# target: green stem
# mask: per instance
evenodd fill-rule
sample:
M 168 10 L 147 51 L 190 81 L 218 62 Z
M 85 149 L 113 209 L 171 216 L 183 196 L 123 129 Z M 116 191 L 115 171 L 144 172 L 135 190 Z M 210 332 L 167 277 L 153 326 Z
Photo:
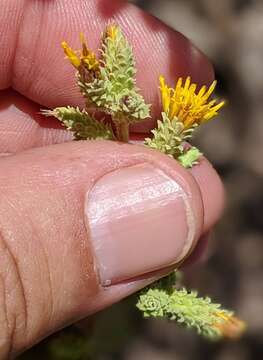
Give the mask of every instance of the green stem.
M 117 140 L 123 142 L 129 142 L 129 124 L 127 122 L 121 121 L 123 122 L 119 123 L 116 124 Z

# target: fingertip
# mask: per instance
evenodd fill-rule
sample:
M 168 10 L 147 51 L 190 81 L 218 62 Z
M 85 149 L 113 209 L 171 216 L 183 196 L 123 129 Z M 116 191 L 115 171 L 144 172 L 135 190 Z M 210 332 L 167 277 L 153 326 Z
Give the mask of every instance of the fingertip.
M 113 21 L 119 24 L 133 47 L 138 71 L 137 77 L 138 83 L 147 102 L 157 104 L 158 90 L 158 77 L 161 72 L 166 77 L 168 82 L 173 83 L 177 77 L 191 75 L 193 80 L 200 85 L 210 83 L 213 77 L 213 68 L 208 59 L 187 39 L 181 34 L 132 4 L 117 0 L 113 11 L 107 11 L 111 6 L 107 0 L 82 2 L 74 0 L 67 2 L 60 0 L 55 2 L 47 1 L 43 7 L 32 2 L 24 10 L 22 2 L 18 14 L 23 10 L 23 22 L 21 27 L 14 30 L 13 37 L 18 39 L 16 49 L 9 50 L 15 57 L 13 61 L 4 64 L 5 71 L 0 71 L 0 87 L 2 78 L 7 72 L 13 87 L 23 94 L 35 101 L 49 107 L 53 107 L 68 104 L 81 106 L 83 102 L 74 81 L 73 70 L 64 58 L 63 52 L 60 48 L 61 41 L 66 39 L 73 48 L 79 46 L 78 36 L 80 31 L 85 31 L 90 47 L 95 50 L 98 48 L 100 35 L 107 23 Z M 138 126 L 138 130 L 145 132 L 153 124 L 149 121 L 148 125 Z M 155 105 L 152 112 L 154 117 L 160 109 L 160 105 Z M 6 56 L 4 47 L 4 60 Z M 9 67 L 12 62 L 13 68 Z
M 195 179 L 201 191 L 204 208 L 204 222 L 203 233 L 205 233 L 211 229 L 216 223 L 219 219 L 222 214 L 224 208 L 225 200 L 225 193 L 223 185 L 221 180 L 218 174 L 214 168 L 211 164 L 206 158 L 202 157 L 202 159 L 200 163 L 189 170 Z

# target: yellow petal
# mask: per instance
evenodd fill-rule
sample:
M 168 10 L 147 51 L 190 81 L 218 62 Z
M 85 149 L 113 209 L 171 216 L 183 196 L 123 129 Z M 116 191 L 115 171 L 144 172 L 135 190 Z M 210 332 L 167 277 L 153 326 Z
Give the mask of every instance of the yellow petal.
M 97 71 L 99 68 L 99 63 L 94 53 L 91 52 L 91 53 L 86 56 L 81 58 L 82 63 L 86 66 L 84 67 L 87 68 L 89 70 Z
M 244 322 L 237 318 L 231 315 L 227 315 L 221 312 L 219 312 L 215 315 L 219 317 L 219 321 L 212 324 L 212 328 L 213 327 L 220 331 L 221 336 L 223 336 L 232 339 L 236 339 L 240 337 L 244 332 L 246 328 L 246 324 Z
M 176 85 L 175 90 L 175 94 L 179 92 L 180 89 L 181 91 L 182 85 L 183 80 L 182 77 L 180 77 L 177 82 Z
M 61 44 L 61 45 L 64 50 L 64 52 L 66 56 L 74 67 L 78 68 L 79 67 L 81 63 L 80 59 L 75 51 L 71 48 L 68 45 L 64 40 Z
M 106 32 L 107 36 L 111 38 L 113 40 L 115 40 L 117 35 L 118 29 L 119 28 L 115 25 L 110 25 L 109 27 L 108 25 Z
M 166 84 L 163 76 L 160 76 L 159 80 L 160 82 L 160 86 L 162 101 L 163 108 L 164 112 L 168 113 L 170 104 L 170 90 Z
M 191 83 L 191 79 L 189 75 L 186 79 L 184 87 L 184 92 L 186 93 L 188 90 Z
M 203 85 L 197 95 L 198 98 L 200 98 L 205 94 L 206 90 L 206 86 L 204 84 L 204 87 Z
M 223 101 L 213 107 L 204 115 L 203 120 L 205 122 L 211 119 L 217 115 L 219 110 L 225 105 L 225 102 Z
M 165 87 L 166 83 L 165 85 L 165 80 L 163 76 L 161 74 L 159 77 L 159 81 L 161 89 Z
M 211 96 L 215 89 L 217 84 L 217 81 L 216 80 L 214 81 L 213 82 L 206 93 L 203 97 L 206 101 L 210 96 Z
M 185 130 L 195 125 L 198 125 L 209 120 L 215 116 L 224 104 L 224 101 L 217 104 L 216 100 L 207 101 L 212 94 L 216 86 L 216 81 L 214 81 L 208 89 L 204 85 L 197 93 L 197 84 L 191 82 L 190 76 L 187 77 L 184 82 L 181 77 L 178 79 L 174 89 L 169 88 L 166 84 L 163 76 L 160 76 L 160 86 L 163 108 L 169 119 L 171 120 L 177 117 L 180 122 L 183 123 Z
M 84 57 L 88 55 L 89 53 L 88 46 L 87 48 L 87 43 L 85 39 L 84 35 L 81 31 L 80 35 L 80 39 L 82 46 L 82 56 L 84 56 Z
M 98 70 L 99 66 L 99 63 L 96 57 L 95 53 L 90 50 L 89 49 L 83 33 L 81 31 L 80 36 L 80 40 L 82 44 L 82 50 L 81 63 L 84 64 L 85 68 L 89 70 Z

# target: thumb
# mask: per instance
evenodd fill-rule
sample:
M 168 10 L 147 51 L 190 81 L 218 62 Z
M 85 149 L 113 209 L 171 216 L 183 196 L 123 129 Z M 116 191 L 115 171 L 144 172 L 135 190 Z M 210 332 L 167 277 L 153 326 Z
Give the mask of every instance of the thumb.
M 202 231 L 203 223 L 203 204 L 200 190 L 193 176 L 169 157 L 143 147 L 101 141 L 68 143 L 30 150 L 17 155 L 5 157 L 0 160 L 1 171 L 0 179 L 0 350 L 2 354 L 17 353 L 32 345 L 55 330 L 84 317 L 142 288 L 186 257 L 193 248 Z M 211 179 L 216 178 L 215 187 L 219 187 L 216 173 L 207 167 Z

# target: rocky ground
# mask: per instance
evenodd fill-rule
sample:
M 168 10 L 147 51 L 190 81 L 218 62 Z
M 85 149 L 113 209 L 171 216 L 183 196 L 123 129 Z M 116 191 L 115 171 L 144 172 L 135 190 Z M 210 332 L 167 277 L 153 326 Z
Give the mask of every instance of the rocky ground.
M 220 83 L 219 95 L 228 98 L 229 104 L 222 113 L 220 120 L 207 125 L 195 138 L 195 142 L 208 157 L 222 176 L 226 189 L 228 202 L 224 216 L 214 233 L 210 248 L 210 255 L 206 263 L 198 265 L 194 272 L 189 273 L 187 281 L 190 287 L 198 288 L 201 293 L 209 295 L 236 311 L 248 324 L 248 329 L 244 338 L 236 342 L 225 342 L 218 344 L 209 344 L 195 335 L 164 321 L 142 321 L 129 302 L 119 305 L 101 315 L 98 321 L 105 329 L 98 332 L 96 341 L 88 345 L 89 349 L 81 353 L 80 349 L 87 343 L 82 329 L 71 328 L 56 336 L 22 357 L 26 359 L 44 356 L 45 359 L 88 359 L 87 353 L 98 346 L 99 350 L 94 351 L 94 359 L 155 360 L 185 360 L 189 359 L 244 360 L 263 358 L 263 239 L 262 235 L 263 223 L 262 215 L 263 211 L 263 159 L 263 0 L 146 0 L 134 2 L 186 35 L 211 58 L 215 65 L 217 77 Z M 109 331 L 109 324 L 113 318 L 115 323 Z M 62 348 L 66 342 L 67 350 Z M 68 348 L 70 341 L 73 348 Z

